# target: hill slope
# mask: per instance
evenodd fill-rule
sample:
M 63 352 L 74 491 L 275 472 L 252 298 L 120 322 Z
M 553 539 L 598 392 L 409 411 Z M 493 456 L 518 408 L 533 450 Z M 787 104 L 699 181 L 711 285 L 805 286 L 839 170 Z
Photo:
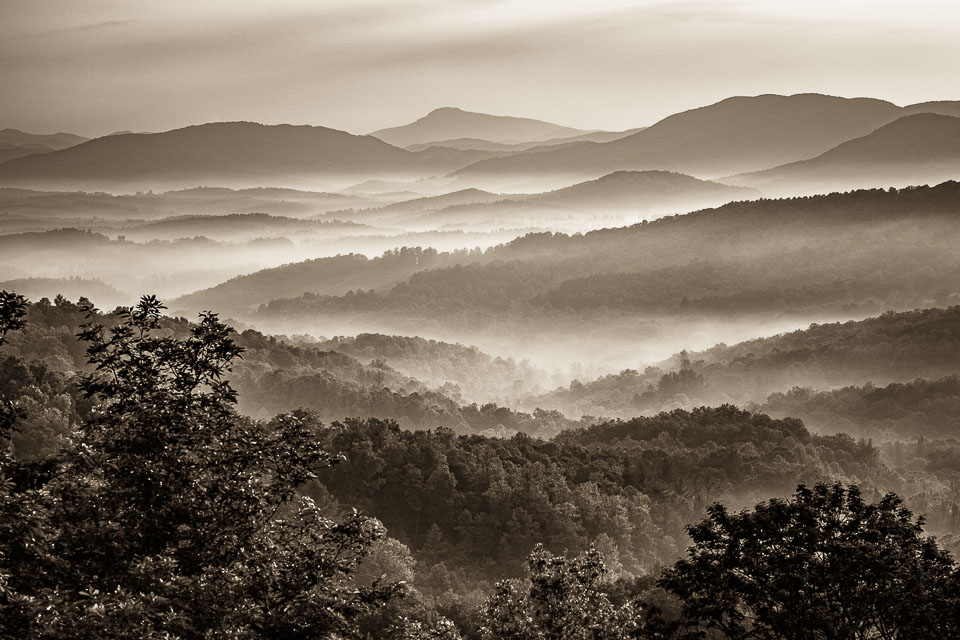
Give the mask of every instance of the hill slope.
M 54 152 L 12 160 L 0 165 L 0 184 L 22 186 L 54 186 L 85 189 L 159 186 L 167 188 L 190 187 L 205 183 L 223 186 L 255 186 L 322 182 L 331 179 L 411 174 L 410 165 L 419 163 L 415 155 L 368 136 L 357 136 L 341 131 L 320 127 L 283 125 L 264 125 L 246 122 L 229 122 L 198 125 L 155 134 L 126 134 L 107 136 Z
M 454 174 L 464 178 L 493 177 L 508 178 L 512 175 L 546 177 L 552 175 L 594 177 L 617 170 L 661 169 L 681 172 L 701 177 L 713 177 L 761 169 L 815 156 L 844 141 L 863 135 L 896 118 L 901 109 L 892 103 L 870 99 L 850 99 L 814 94 L 800 94 L 791 96 L 769 95 L 730 98 L 712 105 L 672 115 L 635 134 L 606 143 L 586 143 L 550 151 L 520 153 L 504 158 L 487 159 L 460 170 Z
M 619 139 L 641 131 L 643 127 L 622 131 L 594 131 L 572 136 L 559 137 L 545 140 L 539 140 L 517 143 L 508 143 L 494 142 L 477 138 L 461 138 L 420 143 L 407 146 L 407 150 L 416 151 L 435 146 L 466 150 L 478 150 L 494 152 L 518 152 L 537 147 L 547 147 L 572 144 L 579 142 L 607 142 Z
M 652 204 L 680 203 L 689 199 L 714 199 L 717 204 L 735 199 L 747 199 L 756 194 L 748 189 L 732 188 L 727 185 L 697 179 L 687 175 L 664 171 L 618 171 L 599 178 L 531 197 L 530 201 L 572 207 L 605 208 L 637 207 Z M 700 208 L 708 206 L 702 203 Z
M 559 229 L 582 230 L 586 219 L 594 226 L 619 226 L 669 213 L 695 210 L 724 204 L 731 201 L 751 199 L 759 195 L 756 191 L 697 179 L 686 175 L 663 171 L 619 171 L 597 179 L 538 194 L 506 194 L 436 209 L 424 209 L 403 221 L 405 225 L 423 229 L 441 227 L 479 229 L 538 227 Z
M 414 122 L 406 125 L 378 130 L 370 134 L 391 144 L 402 147 L 423 143 L 466 138 L 475 138 L 491 142 L 508 144 L 532 141 L 547 140 L 553 138 L 577 136 L 588 132 L 534 119 L 492 115 L 466 111 L 451 107 L 444 107 L 435 110 Z
M 799 417 L 787 407 L 803 403 L 808 414 L 817 395 L 796 388 L 828 390 L 848 385 L 903 383 L 922 377 L 933 379 L 960 373 L 960 305 L 944 309 L 925 309 L 896 313 L 890 312 L 863 320 L 809 325 L 804 329 L 729 345 L 721 344 L 705 351 L 679 354 L 642 372 L 631 369 L 528 398 L 523 405 L 557 409 L 573 415 L 589 412 L 632 417 L 641 411 L 652 411 L 708 404 L 763 402 L 770 396 L 766 410 Z M 954 415 L 960 412 L 960 406 L 952 399 L 946 405 L 925 407 L 934 413 L 948 406 Z M 873 406 L 874 413 L 886 413 L 884 406 Z M 828 410 L 831 403 L 824 403 L 819 410 Z M 957 436 L 957 422 L 950 429 Z
M 903 115 L 909 115 L 919 113 L 930 113 L 960 117 L 960 101 L 932 101 L 908 105 L 903 108 Z
M 276 300 L 261 307 L 255 321 L 342 322 L 356 318 L 369 332 L 426 334 L 427 329 L 485 331 L 487 327 L 533 328 L 541 337 L 549 334 L 551 322 L 568 339 L 571 331 L 612 326 L 617 319 L 714 317 L 726 319 L 792 314 L 798 318 L 852 317 L 889 309 L 915 308 L 926 300 L 956 294 L 960 262 L 955 240 L 960 232 L 960 184 L 953 182 L 934 187 L 862 191 L 809 198 L 737 202 L 715 209 L 661 219 L 624 228 L 605 229 L 582 234 L 531 234 L 458 264 L 418 271 L 386 291 L 338 296 L 305 296 L 291 300 Z M 468 341 L 490 351 L 473 333 Z M 596 323 L 597 315 L 608 320 Z
M 439 254 L 433 249 L 403 248 L 373 259 L 357 254 L 341 255 L 289 264 L 236 277 L 213 287 L 180 297 L 169 304 L 171 309 L 197 310 L 211 308 L 221 309 L 226 313 L 242 312 L 272 298 L 297 296 L 306 292 L 331 295 L 339 295 L 355 290 L 377 289 L 389 286 L 408 277 L 417 271 L 435 266 L 449 256 L 445 254 Z
M 935 184 L 941 181 L 960 178 L 960 118 L 929 113 L 921 113 L 901 118 L 880 128 L 865 136 L 843 143 L 813 159 L 792 163 L 760 172 L 735 176 L 724 181 L 729 183 L 756 187 L 767 193 L 785 192 L 838 190 L 871 186 L 903 186 L 909 184 Z
M 67 133 L 43 134 L 33 134 L 10 128 L 0 130 L 0 145 L 8 145 L 16 147 L 24 147 L 38 145 L 51 150 L 57 150 L 70 147 L 85 142 L 90 139 L 78 135 Z
M 446 207 L 496 201 L 504 198 L 503 196 L 477 189 L 465 189 L 441 195 L 412 199 L 390 204 L 376 211 L 384 213 L 405 213 L 441 209 Z

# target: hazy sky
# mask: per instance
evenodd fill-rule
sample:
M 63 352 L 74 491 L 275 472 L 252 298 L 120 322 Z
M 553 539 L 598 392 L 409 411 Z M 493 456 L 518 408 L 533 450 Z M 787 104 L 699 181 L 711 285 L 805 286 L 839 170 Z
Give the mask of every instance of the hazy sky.
M 0 126 L 45 133 L 61 130 L 96 136 L 118 130 L 155 131 L 219 119 L 318 124 L 361 133 L 410 121 L 439 106 L 539 118 L 582 128 L 622 129 L 649 124 L 666 115 L 734 95 L 811 92 L 884 98 L 901 104 L 934 99 L 960 99 L 960 3 L 955 1 L 781 0 L 709 1 L 535 0 L 315 0 L 311 1 L 251 0 L 0 0 Z

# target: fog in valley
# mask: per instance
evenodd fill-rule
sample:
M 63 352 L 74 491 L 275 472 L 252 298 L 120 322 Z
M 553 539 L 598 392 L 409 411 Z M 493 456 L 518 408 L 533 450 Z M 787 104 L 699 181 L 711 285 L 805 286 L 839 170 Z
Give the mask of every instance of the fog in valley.
M 335 2 L 325 3 L 97 3 L 83 8 L 16 2 L 0 7 L 0 371 L 0 638 L 308 638 L 370 640 L 960 638 L 960 100 L 948 79 L 960 75 L 959 12 L 947 3 L 741 3 L 723 7 L 691 2 Z

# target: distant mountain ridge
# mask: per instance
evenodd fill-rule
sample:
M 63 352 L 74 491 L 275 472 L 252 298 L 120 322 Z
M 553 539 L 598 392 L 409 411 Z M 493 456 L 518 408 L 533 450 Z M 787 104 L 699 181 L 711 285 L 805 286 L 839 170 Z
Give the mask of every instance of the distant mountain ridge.
M 89 138 L 69 133 L 39 134 L 28 133 L 17 129 L 8 128 L 0 130 L 0 145 L 8 145 L 16 147 L 22 147 L 32 145 L 40 145 L 52 150 L 57 150 L 70 147 L 87 141 Z
M 562 203 L 567 206 L 581 206 L 612 205 L 616 207 L 626 207 L 638 206 L 653 199 L 678 202 L 690 196 L 718 196 L 722 199 L 748 199 L 759 194 L 749 189 L 731 188 L 727 185 L 699 179 L 675 172 L 652 170 L 648 171 L 617 171 L 594 180 L 533 196 L 532 200 L 548 203 Z
M 0 163 L 10 160 L 40 153 L 44 153 L 76 145 L 89 139 L 69 133 L 43 134 L 32 134 L 15 129 L 7 128 L 0 131 Z
M 903 115 L 908 115 L 920 113 L 931 113 L 941 115 L 946 115 L 960 117 L 960 101 L 928 101 L 930 102 L 917 103 L 903 107 Z
M 417 151 L 436 146 L 465 150 L 479 150 L 495 152 L 519 152 L 538 147 L 546 148 L 553 146 L 567 145 L 579 142 L 607 142 L 619 139 L 643 130 L 645 128 L 641 127 L 623 131 L 596 131 L 568 137 L 562 137 L 518 143 L 504 143 L 475 138 L 459 138 L 455 139 L 424 142 L 406 146 L 406 150 Z
M 621 171 L 664 170 L 709 180 L 760 171 L 818 157 L 837 146 L 865 136 L 903 116 L 930 113 L 960 117 L 960 101 L 934 101 L 901 107 L 886 101 L 867 98 L 844 98 L 815 94 L 780 95 L 739 96 L 669 116 L 647 128 L 621 132 L 585 131 L 532 119 L 474 113 L 451 107 L 438 108 L 415 122 L 362 136 L 318 126 L 233 122 L 200 124 L 160 133 L 144 134 L 121 133 L 86 141 L 72 134 L 33 135 L 9 129 L 0 132 L 0 185 L 42 189 L 128 191 L 181 189 L 205 184 L 238 188 L 267 185 L 327 191 L 355 184 L 399 184 L 397 191 L 406 191 L 411 181 L 423 181 L 425 193 L 437 193 L 441 187 L 478 188 L 494 192 L 530 193 L 555 189 Z
M 888 102 L 863 98 L 850 99 L 816 94 L 799 94 L 791 96 L 769 95 L 729 98 L 715 104 L 672 115 L 637 133 L 607 143 L 587 143 L 535 153 L 528 152 L 484 160 L 457 171 L 453 175 L 463 178 L 544 176 L 559 175 L 589 178 L 620 170 L 667 170 L 708 178 L 764 169 L 791 161 L 813 157 L 847 140 L 864 135 L 896 118 L 902 108 Z
M 453 107 L 441 107 L 410 124 L 378 130 L 370 134 L 391 144 L 402 147 L 429 142 L 469 138 L 479 139 L 490 142 L 510 144 L 582 135 L 590 132 L 582 130 L 533 119 L 508 116 L 499 116 L 467 111 Z
M 407 218 L 404 222 L 426 229 L 436 225 L 453 227 L 463 225 L 473 228 L 481 228 L 541 223 L 551 226 L 561 219 L 601 213 L 622 218 L 610 220 L 609 224 L 623 224 L 622 215 L 628 214 L 635 219 L 653 218 L 666 213 L 676 213 L 721 205 L 736 200 L 748 200 L 760 196 L 756 190 L 702 180 L 678 173 L 663 171 L 617 171 L 602 177 L 555 190 L 532 194 L 493 194 L 480 190 L 459 191 L 464 202 L 442 207 L 424 207 L 419 216 Z M 408 203 L 399 203 L 379 211 L 398 210 Z
M 881 127 L 867 135 L 847 141 L 812 159 L 792 163 L 758 172 L 731 177 L 723 182 L 762 189 L 765 193 L 790 192 L 818 192 L 867 186 L 904 186 L 909 184 L 928 183 L 934 184 L 947 180 L 960 178 L 960 118 L 930 113 L 919 113 L 902 117 Z
M 203 183 L 234 187 L 280 185 L 298 180 L 318 182 L 334 177 L 416 174 L 420 163 L 418 156 L 369 136 L 359 136 L 323 127 L 284 125 L 264 125 L 246 121 L 197 125 L 155 134 L 119 134 L 91 140 L 70 148 L 41 155 L 16 159 L 0 165 L 0 184 L 28 186 L 50 183 L 63 187 L 91 189 L 133 184 L 171 188 L 193 187 Z

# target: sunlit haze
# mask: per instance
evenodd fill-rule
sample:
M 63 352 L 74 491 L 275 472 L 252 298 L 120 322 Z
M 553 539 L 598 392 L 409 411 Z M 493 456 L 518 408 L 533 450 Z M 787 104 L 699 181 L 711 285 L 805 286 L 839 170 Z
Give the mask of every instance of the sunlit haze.
M 708 104 L 732 95 L 809 92 L 882 98 L 900 104 L 958 97 L 955 79 L 960 77 L 960 6 L 953 2 L 930 0 L 908 2 L 858 0 L 849 2 L 719 1 L 561 1 L 505 0 L 234 2 L 111 0 L 79 2 L 5 0 L 0 6 L 0 121 L 5 126 L 40 132 L 69 131 L 92 137 L 118 130 L 159 131 L 203 122 L 237 120 L 315 124 L 361 133 L 410 121 L 439 106 L 455 106 L 474 111 L 531 117 L 585 129 L 624 129 L 648 125 L 671 113 Z

